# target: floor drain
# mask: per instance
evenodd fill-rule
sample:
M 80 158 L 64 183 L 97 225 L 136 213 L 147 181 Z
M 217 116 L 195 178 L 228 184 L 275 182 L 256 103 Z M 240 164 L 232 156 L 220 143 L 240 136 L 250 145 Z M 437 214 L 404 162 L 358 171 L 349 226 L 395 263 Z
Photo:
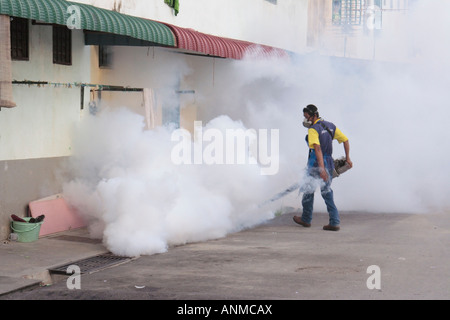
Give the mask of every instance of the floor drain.
M 48 269 L 50 273 L 59 274 L 63 274 L 67 275 L 67 270 L 69 266 L 74 265 L 79 266 L 81 274 L 94 272 L 105 268 L 125 262 L 132 260 L 130 257 L 117 256 L 111 253 L 103 254 L 84 259 Z

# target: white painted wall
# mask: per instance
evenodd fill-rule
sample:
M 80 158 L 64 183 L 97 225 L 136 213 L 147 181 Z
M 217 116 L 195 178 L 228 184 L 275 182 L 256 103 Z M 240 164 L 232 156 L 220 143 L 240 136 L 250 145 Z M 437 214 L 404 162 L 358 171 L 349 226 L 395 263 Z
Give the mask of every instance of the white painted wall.
M 94 45 L 91 49 L 92 58 L 91 83 L 103 84 L 136 88 L 146 88 L 154 90 L 157 99 L 154 106 L 159 125 L 163 121 L 161 108 L 164 103 L 164 109 L 169 112 L 174 112 L 174 118 L 181 103 L 188 104 L 189 102 L 181 102 L 180 97 L 176 94 L 175 90 L 190 90 L 184 85 L 185 77 L 194 72 L 187 63 L 188 56 L 174 52 L 173 49 L 168 49 L 157 47 L 127 47 L 115 46 L 110 48 L 112 53 L 112 66 L 109 68 L 98 68 L 98 47 Z M 105 91 L 101 92 L 101 100 L 99 100 L 99 94 L 97 90 L 91 97 L 100 108 L 109 107 L 126 107 L 145 117 L 144 101 L 142 92 L 111 92 Z M 206 61 L 210 58 L 204 58 Z
M 80 87 L 72 87 L 48 85 L 43 86 L 13 85 L 13 97 L 18 107 L 7 109 L 3 108 L 0 112 L 0 160 L 10 160 L 65 156 L 71 153 L 71 130 L 80 117 Z M 68 66 L 53 64 L 52 47 L 52 26 L 32 25 L 30 21 L 30 61 L 12 61 L 12 79 L 19 81 L 44 81 L 58 83 L 90 82 L 90 49 L 84 45 L 84 39 L 82 31 L 72 31 L 72 66 Z

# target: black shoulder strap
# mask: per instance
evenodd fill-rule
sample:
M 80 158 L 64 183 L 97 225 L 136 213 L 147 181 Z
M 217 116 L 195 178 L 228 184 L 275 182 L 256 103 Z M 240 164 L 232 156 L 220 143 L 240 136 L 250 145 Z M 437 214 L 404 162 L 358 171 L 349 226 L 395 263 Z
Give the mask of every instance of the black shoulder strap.
M 319 121 L 319 123 L 323 128 L 327 130 L 330 135 L 333 141 L 334 136 L 333 134 L 327 126 L 325 126 L 325 124 L 321 121 Z

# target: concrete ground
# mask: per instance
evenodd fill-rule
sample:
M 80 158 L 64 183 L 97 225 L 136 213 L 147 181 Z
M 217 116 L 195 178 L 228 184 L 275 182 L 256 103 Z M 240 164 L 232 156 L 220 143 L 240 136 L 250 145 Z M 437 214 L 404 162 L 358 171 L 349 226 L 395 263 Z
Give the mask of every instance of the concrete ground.
M 59 240 L 51 237 L 42 238 L 32 243 L 22 243 L 12 242 L 0 245 L 1 272 L 0 277 L 0 300 L 19 299 L 96 299 L 223 300 L 362 299 L 444 299 L 450 299 L 450 224 L 449 213 L 431 214 L 389 214 L 354 212 L 343 212 L 341 216 L 341 230 L 337 232 L 321 230 L 328 221 L 327 213 L 314 213 L 312 228 L 303 228 L 292 221 L 293 213 L 283 214 L 260 226 L 232 234 L 220 239 L 169 248 L 168 252 L 149 256 L 143 256 L 126 263 L 89 274 L 83 274 L 80 279 L 80 289 L 68 289 L 66 279 L 52 283 L 46 268 L 98 254 L 107 251 L 101 244 Z M 80 237 L 88 237 L 84 229 L 70 232 Z M 47 286 L 36 286 L 37 282 L 47 283 Z

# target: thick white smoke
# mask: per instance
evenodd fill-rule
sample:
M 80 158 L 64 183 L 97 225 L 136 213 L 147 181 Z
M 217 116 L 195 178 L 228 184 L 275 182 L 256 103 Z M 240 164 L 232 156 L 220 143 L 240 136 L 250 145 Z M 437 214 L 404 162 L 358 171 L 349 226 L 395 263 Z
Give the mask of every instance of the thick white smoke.
M 105 244 L 113 253 L 132 256 L 162 252 L 169 246 L 222 237 L 231 232 L 255 225 L 273 216 L 270 206 L 261 209 L 257 206 L 269 195 L 265 176 L 260 174 L 258 166 L 249 164 L 235 165 L 218 165 L 174 164 L 171 153 L 174 147 L 171 137 L 171 127 L 160 127 L 151 131 L 144 131 L 144 118 L 124 108 L 113 110 L 105 109 L 95 116 L 89 116 L 81 123 L 74 146 L 76 154 L 71 160 L 70 166 L 77 178 L 64 185 L 64 193 L 71 204 L 75 206 L 88 221 L 93 236 L 103 238 Z M 220 117 L 214 121 L 226 128 L 243 126 L 227 117 Z
M 175 143 L 171 139 L 172 127 L 162 127 L 149 131 L 144 130 L 144 118 L 125 109 L 103 110 L 97 115 L 85 117 L 75 135 L 74 148 L 75 154 L 71 160 L 70 169 L 76 178 L 64 185 L 64 195 L 89 221 L 93 236 L 104 238 L 105 245 L 114 253 L 133 256 L 165 251 L 171 245 L 217 238 L 270 219 L 281 203 L 262 207 L 258 205 L 300 179 L 306 163 L 307 149 L 304 139 L 307 130 L 301 126 L 303 106 L 312 103 L 318 106 L 321 117 L 333 122 L 349 137 L 354 168 L 333 181 L 336 205 L 342 211 L 401 212 L 418 212 L 449 211 L 450 167 L 447 162 L 449 151 L 448 136 L 450 69 L 446 60 L 450 53 L 450 28 L 448 22 L 448 1 L 422 1 L 416 11 L 411 11 L 407 25 L 402 26 L 405 32 L 394 37 L 407 37 L 406 45 L 411 47 L 412 58 L 407 61 L 393 63 L 367 62 L 359 64 L 344 59 L 326 58 L 314 54 L 283 59 L 228 61 L 226 67 L 217 72 L 214 88 L 207 80 L 197 79 L 196 90 L 201 108 L 199 112 L 206 128 L 279 129 L 279 171 L 277 175 L 263 176 L 258 165 L 175 165 L 170 156 Z M 301 206 L 296 191 L 284 205 Z M 343 147 L 334 142 L 334 157 L 344 155 Z M 316 199 L 316 210 L 326 210 L 319 195 Z M 380 48 L 387 57 L 389 51 L 405 48 Z M 436 19 L 424 19 L 432 14 Z M 395 43 L 394 39 L 383 43 Z

